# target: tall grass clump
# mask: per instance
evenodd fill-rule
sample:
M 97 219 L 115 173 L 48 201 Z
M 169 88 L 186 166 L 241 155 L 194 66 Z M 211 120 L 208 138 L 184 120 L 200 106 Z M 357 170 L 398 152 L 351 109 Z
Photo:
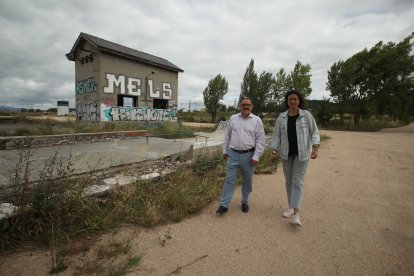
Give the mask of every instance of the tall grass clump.
M 220 153 L 207 156 L 203 155 L 197 157 L 191 165 L 183 166 L 176 171 L 157 180 L 139 181 L 133 185 L 122 189 L 115 190 L 111 196 L 112 202 L 118 202 L 118 207 L 114 209 L 112 216 L 117 217 L 122 217 L 131 223 L 136 223 L 142 226 L 147 227 L 169 222 L 176 222 L 182 219 L 198 212 L 219 195 L 225 176 L 224 170 L 225 166 Z
M 256 168 L 256 173 L 259 174 L 271 174 L 276 172 L 277 170 L 277 164 L 279 161 L 279 159 L 274 162 L 271 161 L 272 149 L 268 146 L 266 146 L 262 156 L 260 158 L 258 164 Z
M 27 128 L 23 128 L 25 127 L 21 128 L 16 128 L 13 133 L 13 136 L 26 136 L 31 135 L 32 132 Z
M 162 126 L 150 126 L 148 129 L 150 130 L 151 134 L 153 137 L 157 137 L 171 139 L 176 139 L 183 138 L 194 137 L 193 131 L 189 128 L 181 125 L 181 124 L 174 122 L 164 122 Z
M 13 192 L 10 198 L 13 204 L 18 207 L 17 213 L 13 216 L 0 221 L 0 233 L 1 249 L 7 248 L 24 241 L 35 239 L 45 244 L 50 244 L 52 238 L 58 240 L 64 238 L 68 235 L 80 230 L 87 220 L 84 211 L 87 206 L 83 199 L 82 194 L 85 185 L 84 178 L 74 175 L 73 162 L 71 155 L 68 160 L 64 161 L 62 157 L 58 158 L 58 151 L 46 161 L 43 168 L 40 173 L 39 180 L 35 182 L 30 181 L 31 173 L 32 169 L 30 147 L 19 151 L 19 159 L 17 163 L 14 175 L 12 179 Z M 54 230 L 53 236 L 51 231 Z

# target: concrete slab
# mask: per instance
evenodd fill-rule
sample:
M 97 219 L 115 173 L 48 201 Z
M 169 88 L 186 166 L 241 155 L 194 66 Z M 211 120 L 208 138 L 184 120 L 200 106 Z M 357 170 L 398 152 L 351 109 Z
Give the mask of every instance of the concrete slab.
M 85 144 L 67 145 L 39 148 L 34 148 L 30 150 L 30 158 L 31 168 L 30 181 L 38 180 L 40 173 L 44 168 L 47 161 L 51 159 L 54 155 L 65 164 L 70 158 L 75 173 L 82 173 L 105 169 L 110 167 L 117 166 L 149 160 L 157 159 L 171 155 L 187 152 L 194 143 L 194 140 L 180 140 L 166 139 L 151 137 L 147 145 L 146 138 L 142 137 L 126 140 L 118 140 Z M 10 177 L 14 174 L 19 158 L 19 150 L 0 150 L 0 195 L 3 189 L 10 186 Z

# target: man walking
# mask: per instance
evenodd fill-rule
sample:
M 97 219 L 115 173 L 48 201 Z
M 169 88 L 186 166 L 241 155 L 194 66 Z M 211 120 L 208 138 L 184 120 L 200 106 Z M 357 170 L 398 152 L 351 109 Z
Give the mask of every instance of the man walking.
M 240 113 L 232 115 L 228 123 L 228 131 L 226 132 L 223 147 L 223 157 L 227 162 L 227 175 L 221 195 L 220 200 L 220 206 L 215 213 L 220 214 L 227 212 L 229 203 L 230 204 L 235 188 L 237 177 L 238 169 L 240 169 L 242 176 L 242 191 L 241 208 L 246 214 L 249 210 L 248 202 L 249 196 L 252 190 L 252 178 L 257 164 L 260 157 L 263 153 L 265 146 L 265 135 L 262 120 L 257 116 L 251 113 L 253 106 L 252 101 L 248 98 L 243 98 L 239 105 Z

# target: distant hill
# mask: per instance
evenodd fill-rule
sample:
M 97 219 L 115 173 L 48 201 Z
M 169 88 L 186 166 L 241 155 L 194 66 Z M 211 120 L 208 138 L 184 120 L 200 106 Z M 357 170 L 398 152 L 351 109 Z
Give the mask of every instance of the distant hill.
M 6 111 L 4 110 L 16 111 L 21 109 L 22 108 L 17 108 L 13 107 L 0 105 L 0 110 Z

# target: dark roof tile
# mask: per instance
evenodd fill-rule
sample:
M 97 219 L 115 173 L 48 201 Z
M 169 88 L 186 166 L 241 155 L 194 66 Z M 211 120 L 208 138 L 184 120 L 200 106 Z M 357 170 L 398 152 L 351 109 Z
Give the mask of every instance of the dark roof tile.
M 113 54 L 140 61 L 144 63 L 150 64 L 155 66 L 162 67 L 174 71 L 179 72 L 183 72 L 183 70 L 167 60 L 159 57 L 155 56 L 136 50 L 126 47 L 116 43 L 111 42 L 101 38 L 84 33 L 80 33 L 78 38 L 71 50 L 71 52 L 66 55 L 68 59 L 74 61 L 73 54 L 77 48 L 82 38 L 89 42 L 95 47 L 100 50 L 109 52 Z

